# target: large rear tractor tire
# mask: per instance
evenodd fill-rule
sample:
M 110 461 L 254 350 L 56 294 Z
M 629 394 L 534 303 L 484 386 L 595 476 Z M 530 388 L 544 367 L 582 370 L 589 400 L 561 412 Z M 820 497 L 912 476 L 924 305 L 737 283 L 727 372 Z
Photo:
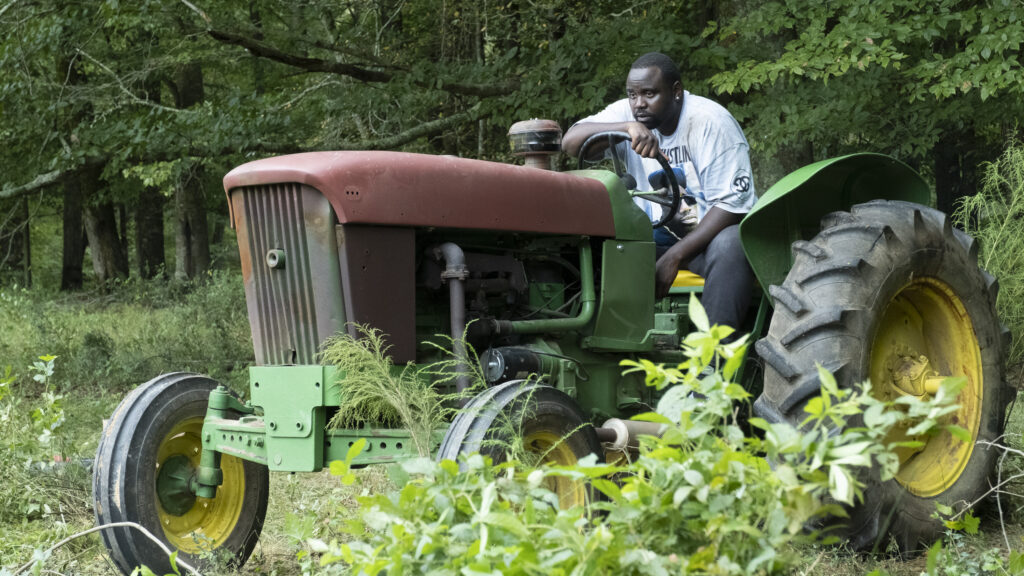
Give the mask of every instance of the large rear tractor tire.
M 213 499 L 198 498 L 189 487 L 189 479 L 200 465 L 201 433 L 209 395 L 218 384 L 208 377 L 186 373 L 173 373 L 160 376 L 136 388 L 120 403 L 103 430 L 95 461 L 93 484 L 93 496 L 97 525 L 131 521 L 141 525 L 171 548 L 180 550 L 179 557 L 194 565 L 222 558 L 237 566 L 245 562 L 257 543 L 267 509 L 269 478 L 267 467 L 227 455 L 222 455 L 223 482 Z M 116 565 L 127 576 L 138 565 L 145 565 L 158 574 L 171 573 L 171 567 L 166 554 L 144 534 L 130 527 L 118 527 L 101 531 L 102 539 Z
M 489 389 L 472 399 L 458 414 L 447 431 L 438 453 L 437 460 L 457 460 L 460 454 L 480 453 L 491 458 L 495 464 L 505 462 L 510 453 L 522 452 L 519 457 L 535 457 L 538 463 L 572 466 L 589 454 L 603 454 L 603 450 L 594 428 L 584 417 L 575 401 L 564 393 L 552 387 L 522 380 L 514 380 Z M 550 490 L 556 494 L 562 508 L 585 505 L 593 497 L 589 485 L 585 482 L 562 477 L 549 477 L 546 481 Z
M 945 420 L 970 431 L 971 442 L 960 441 L 946 431 L 924 438 L 925 447 L 900 453 L 901 467 L 895 479 L 885 482 L 869 477 L 863 503 L 849 510 L 850 515 L 837 530 L 856 549 L 885 549 L 885 535 L 891 535 L 901 550 L 911 553 L 930 543 L 944 527 L 933 517 L 938 503 L 960 508 L 984 495 L 998 455 L 995 449 L 979 442 L 994 442 L 1001 436 L 1012 391 L 1003 378 L 1004 333 L 994 310 L 998 287 L 994 278 L 978 267 L 976 241 L 950 225 L 945 213 L 907 202 L 874 201 L 823 217 L 821 232 L 812 240 L 793 243 L 794 264 L 783 285 L 769 287 L 776 307 L 767 336 L 755 345 L 766 364 L 763 395 L 755 402 L 754 413 L 767 420 L 798 425 L 806 416 L 803 409 L 809 398 L 819 393 L 816 362 L 833 372 L 840 386 L 851 387 L 870 378 L 875 396 L 891 399 L 908 394 L 926 398 L 945 376 L 966 376 L 967 385 L 956 401 L 962 407 Z M 905 431 L 895 430 L 890 439 L 906 439 Z

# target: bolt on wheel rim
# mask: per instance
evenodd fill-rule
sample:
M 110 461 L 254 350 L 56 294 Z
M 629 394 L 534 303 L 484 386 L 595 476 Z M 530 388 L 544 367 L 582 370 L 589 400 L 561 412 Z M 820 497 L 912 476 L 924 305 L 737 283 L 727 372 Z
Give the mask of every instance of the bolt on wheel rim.
M 946 283 L 934 278 L 918 278 L 903 287 L 887 305 L 871 348 L 870 377 L 876 396 L 889 400 L 908 394 L 924 398 L 933 396 L 943 378 L 964 376 L 968 382 L 956 400 L 959 410 L 942 418 L 940 424 L 951 424 L 967 429 L 972 440 L 968 442 L 960 440 L 945 430 L 921 438 L 908 436 L 905 429 L 894 429 L 885 442 L 917 440 L 925 443 L 921 448 L 901 448 L 896 451 L 901 464 L 895 480 L 920 497 L 931 497 L 946 491 L 957 481 L 969 461 L 980 426 L 983 390 L 983 374 L 980 349 L 969 315 L 961 300 Z
M 157 453 L 157 486 L 155 492 L 158 516 L 163 531 L 170 544 L 186 553 L 195 554 L 222 546 L 233 531 L 241 514 L 244 499 L 245 483 L 243 461 L 233 456 L 223 455 L 221 459 L 223 482 L 218 488 L 216 497 L 212 499 L 201 498 L 191 495 L 191 505 L 182 507 L 182 502 L 190 499 L 180 493 L 180 480 L 171 482 L 160 482 L 161 476 L 166 480 L 169 475 L 180 476 L 182 470 L 196 470 L 200 466 L 202 418 L 192 418 L 177 424 L 160 443 Z M 165 475 L 164 467 L 173 469 Z M 170 503 L 169 509 L 165 507 L 164 502 Z

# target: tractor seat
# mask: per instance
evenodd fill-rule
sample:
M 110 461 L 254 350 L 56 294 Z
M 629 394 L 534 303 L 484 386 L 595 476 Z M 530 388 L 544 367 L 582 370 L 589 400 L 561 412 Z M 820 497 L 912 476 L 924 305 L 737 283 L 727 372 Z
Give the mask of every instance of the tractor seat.
M 692 271 L 686 270 L 680 270 L 677 275 L 672 285 L 672 288 L 703 288 L 705 283 L 705 279 Z

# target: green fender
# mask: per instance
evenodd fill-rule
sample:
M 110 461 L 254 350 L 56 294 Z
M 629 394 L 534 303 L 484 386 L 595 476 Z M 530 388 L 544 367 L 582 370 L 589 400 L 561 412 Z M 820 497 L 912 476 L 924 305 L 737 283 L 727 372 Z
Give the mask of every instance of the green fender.
M 867 153 L 859 153 L 818 162 L 794 171 L 780 180 L 764 194 L 740 224 L 740 236 L 744 250 L 759 283 L 767 296 L 769 285 L 781 285 L 792 265 L 791 244 L 798 240 L 810 240 L 819 233 L 821 217 L 832 212 L 849 210 L 853 205 L 878 199 L 907 201 L 930 206 L 931 190 L 918 173 L 905 164 L 886 155 Z

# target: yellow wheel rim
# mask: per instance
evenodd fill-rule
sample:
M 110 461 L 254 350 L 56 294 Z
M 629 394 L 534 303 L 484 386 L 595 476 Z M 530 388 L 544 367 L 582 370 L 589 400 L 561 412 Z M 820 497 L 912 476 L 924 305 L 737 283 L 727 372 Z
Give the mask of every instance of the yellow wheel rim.
M 525 449 L 529 452 L 539 456 L 541 463 L 562 466 L 570 466 L 578 463 L 578 459 L 566 440 L 559 435 L 546 431 L 538 431 L 527 434 L 523 440 Z M 586 504 L 586 487 L 584 482 L 564 477 L 549 477 L 544 480 L 548 488 L 557 495 L 560 505 L 564 509 L 568 509 L 574 506 L 582 506 Z
M 961 409 L 943 418 L 942 423 L 960 426 L 971 433 L 972 442 L 963 442 L 944 430 L 933 436 L 911 438 L 904 427 L 892 431 L 886 441 L 919 440 L 926 443 L 922 448 L 899 448 L 900 469 L 895 479 L 914 495 L 930 497 L 943 493 L 957 481 L 969 461 L 979 429 L 982 409 L 983 375 L 980 348 L 969 315 L 961 301 L 947 284 L 935 278 L 918 278 L 903 287 L 887 306 L 871 348 L 870 377 L 877 397 L 890 400 L 908 394 L 924 398 L 933 395 L 945 377 L 964 376 L 968 383 L 956 400 Z
M 159 520 L 164 533 L 169 543 L 182 551 L 193 555 L 223 546 L 235 527 L 241 514 L 245 492 L 245 479 L 242 459 L 224 454 L 221 459 L 221 468 L 223 472 L 223 483 L 218 488 L 214 499 L 197 498 L 189 510 L 179 516 L 165 510 L 154 490 Z M 193 468 L 198 468 L 200 463 L 203 418 L 192 418 L 177 424 L 160 443 L 157 453 L 157 476 L 164 463 L 172 459 L 188 458 Z

